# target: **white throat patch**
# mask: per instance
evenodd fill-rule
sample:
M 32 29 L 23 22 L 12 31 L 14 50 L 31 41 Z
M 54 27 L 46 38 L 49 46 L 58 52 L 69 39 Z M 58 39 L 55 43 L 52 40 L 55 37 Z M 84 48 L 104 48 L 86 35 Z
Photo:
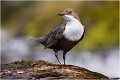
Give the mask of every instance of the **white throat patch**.
M 78 20 L 71 16 L 67 15 L 64 16 L 69 18 L 66 18 L 71 20 L 68 20 L 67 25 L 66 23 L 65 32 L 64 30 L 63 34 L 65 37 L 67 39 L 71 41 L 75 41 L 79 40 L 82 36 L 84 31 L 84 28 L 82 27 L 84 27 Z

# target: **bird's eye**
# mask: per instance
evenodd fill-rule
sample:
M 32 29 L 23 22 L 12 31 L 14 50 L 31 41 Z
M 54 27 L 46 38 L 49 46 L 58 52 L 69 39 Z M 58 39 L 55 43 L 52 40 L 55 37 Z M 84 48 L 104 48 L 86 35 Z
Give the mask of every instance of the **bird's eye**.
M 70 15 L 72 11 L 70 11 L 69 13 Z

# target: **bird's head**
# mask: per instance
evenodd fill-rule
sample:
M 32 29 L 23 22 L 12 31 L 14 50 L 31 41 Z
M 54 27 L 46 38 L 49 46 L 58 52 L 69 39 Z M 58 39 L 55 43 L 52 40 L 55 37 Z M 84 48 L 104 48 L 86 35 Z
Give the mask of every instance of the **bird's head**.
M 80 21 L 78 14 L 71 8 L 69 8 L 65 9 L 62 13 L 60 13 L 57 15 L 62 16 L 67 20 L 71 19 L 73 17 Z

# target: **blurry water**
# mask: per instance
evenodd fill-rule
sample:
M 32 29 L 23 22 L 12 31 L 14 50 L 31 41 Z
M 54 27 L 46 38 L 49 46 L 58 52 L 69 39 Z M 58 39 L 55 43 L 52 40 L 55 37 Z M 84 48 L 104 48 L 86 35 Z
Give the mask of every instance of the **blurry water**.
M 6 31 L 2 30 L 2 37 L 1 41 L 2 45 L 1 50 L 1 62 L 4 63 L 9 63 L 13 61 L 24 60 L 43 60 L 48 61 L 52 63 L 58 63 L 58 62 L 55 57 L 53 51 L 49 49 L 44 50 L 44 48 L 39 46 L 30 44 L 30 42 L 29 40 L 25 38 L 15 39 L 10 36 Z M 111 49 L 105 52 L 91 52 L 87 51 L 85 52 L 79 52 L 79 53 L 72 50 L 67 54 L 66 63 L 69 64 L 83 67 L 93 71 L 99 72 L 106 75 L 110 77 L 118 77 L 119 75 L 119 53 L 118 48 L 113 48 L 115 49 Z M 62 54 L 60 54 L 61 53 L 63 53 L 60 51 L 59 56 L 62 62 Z

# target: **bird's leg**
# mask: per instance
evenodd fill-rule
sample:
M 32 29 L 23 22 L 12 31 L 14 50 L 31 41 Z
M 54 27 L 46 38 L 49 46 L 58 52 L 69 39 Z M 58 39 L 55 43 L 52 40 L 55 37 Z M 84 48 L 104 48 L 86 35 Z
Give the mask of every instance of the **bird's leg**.
M 67 52 L 63 52 L 63 56 L 64 64 L 65 66 L 65 62 L 66 54 Z
M 59 51 L 55 51 L 55 53 L 54 53 L 56 58 L 57 58 L 58 61 L 61 65 L 61 61 L 59 60 L 57 52 Z

